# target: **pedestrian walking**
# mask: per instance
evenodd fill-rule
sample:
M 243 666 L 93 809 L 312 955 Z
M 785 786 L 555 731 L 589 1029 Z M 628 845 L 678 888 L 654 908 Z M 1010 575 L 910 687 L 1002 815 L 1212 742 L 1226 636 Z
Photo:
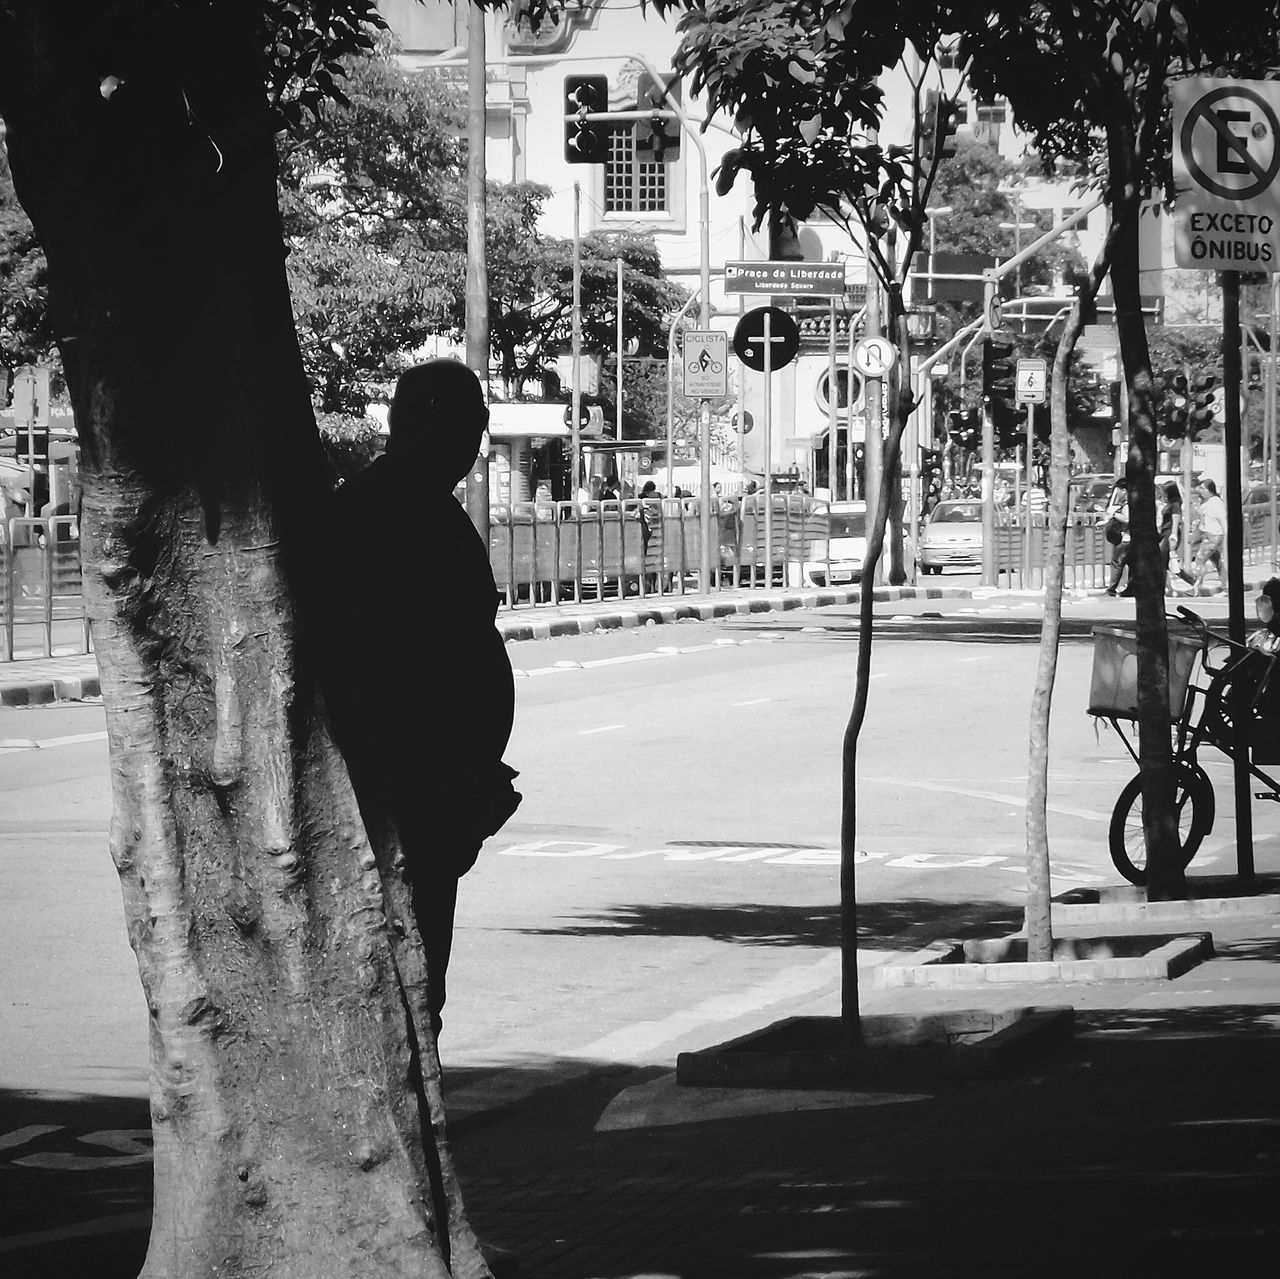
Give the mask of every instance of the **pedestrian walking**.
M 1121 503 L 1108 521 L 1105 532 L 1106 540 L 1112 545 L 1111 578 L 1106 594 L 1116 596 L 1129 559 L 1130 547 L 1130 530 L 1127 497 Z M 1120 594 L 1133 595 L 1131 573 L 1128 584 Z
M 486 546 L 452 491 L 476 460 L 489 415 L 477 376 L 457 360 L 435 359 L 407 370 L 398 381 L 389 414 L 390 433 L 384 456 L 337 489 L 331 529 L 346 529 L 337 580 L 355 590 L 379 639 L 378 663 L 403 675 L 382 691 L 330 662 L 327 699 L 371 840 L 377 844 L 392 826 L 403 856 L 428 967 L 428 999 L 434 1027 L 439 1033 L 459 880 L 474 864 L 483 841 L 503 825 L 521 800 L 511 783 L 517 774 L 502 761 L 514 720 L 514 681 L 504 642 L 495 625 L 498 596 Z M 427 611 L 428 575 L 448 571 L 447 607 Z M 347 620 L 334 611 L 331 624 L 340 632 Z
M 1161 559 L 1165 570 L 1165 594 L 1175 594 L 1181 562 L 1181 550 L 1184 533 L 1184 508 L 1180 490 L 1176 482 L 1169 481 L 1164 487 L 1164 500 L 1160 516 L 1159 530 Z
M 1204 477 L 1196 488 L 1200 498 L 1200 540 L 1196 550 L 1194 572 L 1180 571 L 1179 576 L 1193 586 L 1195 594 L 1199 595 L 1210 565 L 1214 566 L 1219 578 L 1219 593 L 1226 588 L 1227 582 L 1222 556 L 1222 550 L 1226 529 L 1226 505 L 1218 495 L 1215 482 L 1211 479 Z

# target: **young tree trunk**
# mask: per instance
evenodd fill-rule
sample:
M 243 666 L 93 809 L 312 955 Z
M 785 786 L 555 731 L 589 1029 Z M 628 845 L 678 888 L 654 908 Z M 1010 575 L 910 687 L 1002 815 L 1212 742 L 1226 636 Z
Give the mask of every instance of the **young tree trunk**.
M 257 1273 L 292 1279 L 488 1274 L 464 1217 L 445 1138 L 438 1065 L 425 1007 L 425 962 L 391 839 L 371 843 L 323 712 L 317 637 L 361 607 L 350 584 L 334 583 L 319 597 L 324 543 L 339 532 L 321 522 L 329 486 L 302 371 L 285 282 L 270 121 L 265 109 L 259 31 L 232 6 L 80 8 L 73 19 L 35 3 L 0 12 L 0 95 L 16 188 L 49 255 L 51 298 L 83 452 L 86 588 L 106 706 L 114 806 L 110 838 L 150 1019 L 156 1207 L 144 1276 L 152 1279 Z
M 1029 962 L 1050 962 L 1053 948 L 1051 889 L 1051 866 L 1047 822 L 1050 714 L 1056 675 L 1060 631 L 1070 470 L 1070 442 L 1067 417 L 1067 388 L 1070 360 L 1083 324 L 1083 312 L 1091 306 L 1109 266 L 1110 237 L 1094 265 L 1088 282 L 1069 314 L 1056 351 L 1052 373 L 1050 411 L 1051 433 L 1050 493 L 1048 521 L 1049 537 L 1045 564 L 1044 611 L 1030 721 L 1027 802 L 1027 900 L 1024 919 Z
M 869 530 L 860 583 L 859 616 L 859 640 L 854 696 L 842 742 L 841 765 L 841 831 L 842 1041 L 848 1050 L 862 1044 L 859 1004 L 857 962 L 857 911 L 855 863 L 857 843 L 857 749 L 868 700 L 874 624 L 874 592 L 876 569 L 885 546 L 892 490 L 899 489 L 900 447 L 905 424 L 911 410 L 910 394 L 900 389 L 910 385 L 906 367 L 909 349 L 904 318 L 897 293 L 890 291 L 891 303 L 888 331 L 898 339 L 900 358 L 896 371 L 898 393 L 886 397 L 892 407 L 884 444 L 880 487 L 873 525 Z
M 1109 134 L 1109 174 L 1115 242 L 1111 275 L 1124 374 L 1127 383 L 1130 412 L 1126 473 L 1130 518 L 1129 574 L 1135 590 L 1136 614 L 1139 767 L 1142 778 L 1143 821 L 1147 855 L 1147 897 L 1152 901 L 1184 898 L 1187 894 L 1174 805 L 1174 776 L 1168 684 L 1168 637 L 1164 606 L 1165 566 L 1160 562 L 1155 493 L 1157 442 L 1152 407 L 1152 375 L 1138 278 L 1138 222 L 1140 206 L 1132 137 L 1118 128 Z

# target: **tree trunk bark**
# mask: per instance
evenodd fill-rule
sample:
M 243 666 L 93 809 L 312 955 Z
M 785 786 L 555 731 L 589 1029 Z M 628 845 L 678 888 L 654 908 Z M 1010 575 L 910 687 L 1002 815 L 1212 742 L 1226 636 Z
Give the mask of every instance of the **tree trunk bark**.
M 487 1275 L 463 1212 L 445 1138 L 438 1063 L 426 1013 L 424 959 L 392 838 L 370 840 L 324 715 L 317 638 L 361 601 L 316 590 L 324 567 L 312 561 L 335 531 L 321 522 L 329 486 L 294 335 L 276 204 L 274 148 L 263 88 L 261 33 L 231 5 L 79 9 L 73 20 L 36 3 L 0 14 L 0 99 L 16 187 L 49 256 L 51 299 L 83 453 L 85 582 L 106 706 L 114 806 L 110 838 L 150 1019 L 155 1195 L 147 1279 L 267 1272 L 282 1279 Z
M 1168 683 L 1168 637 L 1164 606 L 1165 567 L 1160 562 L 1155 493 L 1157 441 L 1152 409 L 1152 375 L 1138 277 L 1139 176 L 1129 142 L 1118 130 L 1109 136 L 1109 178 L 1115 239 L 1111 275 L 1123 368 L 1129 393 L 1130 430 L 1126 468 L 1130 526 L 1129 576 L 1135 590 L 1136 618 L 1139 767 L 1142 778 L 1143 821 L 1147 855 L 1147 897 L 1151 901 L 1183 898 L 1187 894 L 1174 805 L 1174 775 Z
M 1044 581 L 1044 611 L 1030 721 L 1027 802 L 1027 873 L 1028 895 L 1024 918 L 1029 962 L 1051 961 L 1053 946 L 1051 891 L 1051 863 L 1047 824 L 1050 717 L 1059 646 L 1070 472 L 1070 442 L 1067 417 L 1067 389 L 1070 360 L 1083 324 L 1084 309 L 1090 308 L 1109 267 L 1111 242 L 1109 235 L 1083 291 L 1068 315 L 1055 355 L 1051 381 L 1051 442 L 1049 532 Z

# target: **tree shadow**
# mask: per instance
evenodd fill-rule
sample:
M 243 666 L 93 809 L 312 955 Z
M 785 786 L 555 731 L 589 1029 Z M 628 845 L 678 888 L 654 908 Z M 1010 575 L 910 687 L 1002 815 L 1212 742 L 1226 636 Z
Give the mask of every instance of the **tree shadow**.
M 747 902 L 714 904 L 669 902 L 620 905 L 596 914 L 586 914 L 519 931 L 530 935 L 589 936 L 701 937 L 715 941 L 747 945 L 776 946 L 838 947 L 842 936 L 839 906 L 796 906 Z M 892 941 L 898 949 L 916 949 L 942 936 L 959 940 L 995 932 L 1002 934 L 1022 927 L 1022 908 L 998 901 L 943 902 L 921 899 L 905 899 L 857 904 L 858 941 Z

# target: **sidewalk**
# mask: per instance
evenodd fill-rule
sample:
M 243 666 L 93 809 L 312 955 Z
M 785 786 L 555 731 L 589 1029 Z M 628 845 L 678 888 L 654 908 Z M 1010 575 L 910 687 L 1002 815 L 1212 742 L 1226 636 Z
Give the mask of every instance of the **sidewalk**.
M 522 1279 L 922 1279 L 926 1276 L 1164 1276 L 1267 1274 L 1274 1266 L 1280 1226 L 1274 1207 L 1280 1184 L 1280 857 L 1272 854 L 1250 914 L 1208 899 L 1159 931 L 1212 931 L 1216 955 L 1175 980 L 882 991 L 866 986 L 861 1011 L 915 1013 L 1032 1005 L 1074 1007 L 1076 1036 L 984 1078 L 962 1079 L 926 1069 L 887 1084 L 820 1091 L 679 1088 L 668 1069 L 541 1059 L 528 1064 L 532 1086 L 521 1099 L 455 1106 L 450 1128 L 472 1217 L 481 1237 L 516 1254 Z M 68 1274 L 134 1279 L 145 1249 L 150 1201 L 149 1163 L 134 1156 L 148 1124 L 144 1100 L 0 1095 L 0 1271 L 17 1279 Z M 74 1155 L 41 1153 L 41 1132 L 61 1126 L 123 1155 L 95 1172 Z M 477 1097 L 496 1068 L 449 1074 L 450 1095 Z

